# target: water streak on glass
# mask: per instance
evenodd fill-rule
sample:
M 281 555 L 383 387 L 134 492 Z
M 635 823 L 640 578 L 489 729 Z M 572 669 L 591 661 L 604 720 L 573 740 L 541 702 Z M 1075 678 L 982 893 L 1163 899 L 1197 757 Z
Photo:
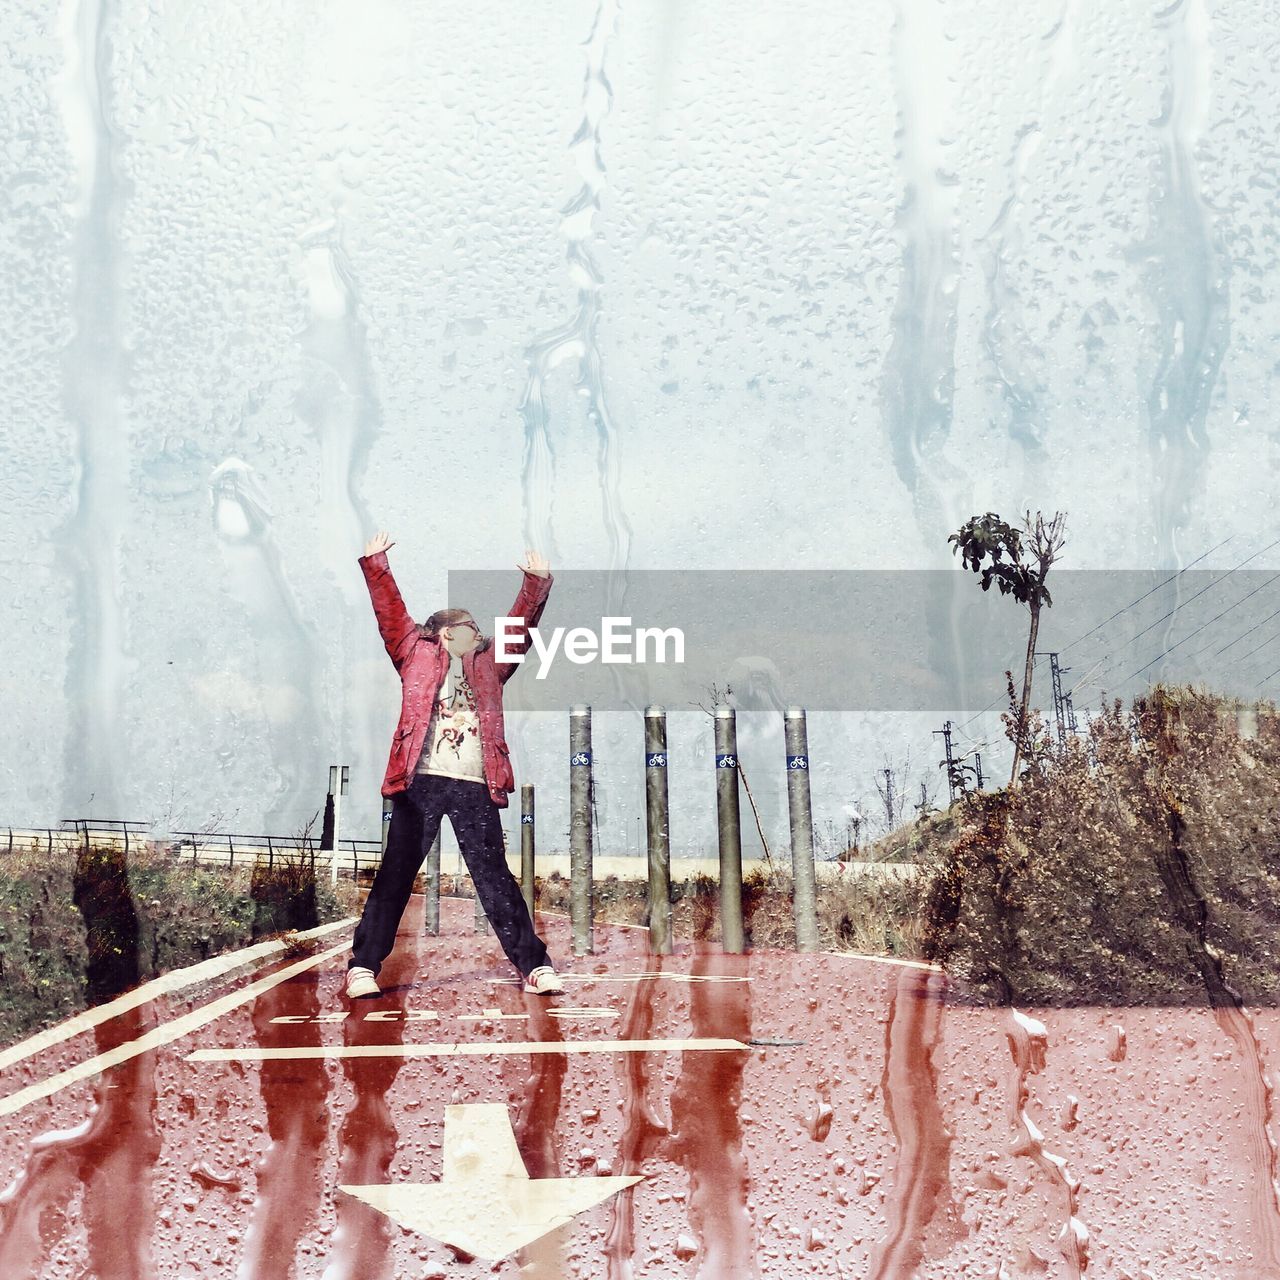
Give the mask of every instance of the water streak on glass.
M 751 1188 L 750 1170 L 743 1146 L 742 1090 L 746 1056 L 739 1051 L 682 1051 L 680 1074 L 669 1095 L 673 1131 L 668 1154 L 689 1172 L 688 1221 L 698 1247 L 692 1276 L 697 1280 L 717 1280 L 722 1276 L 751 1277 L 761 1276 L 755 1224 L 745 1205 Z M 692 982 L 689 987 L 691 1035 L 696 1038 L 730 1038 L 745 1043 L 751 1039 L 752 1012 L 749 982 Z M 690 974 L 749 976 L 751 954 L 731 955 L 698 949 L 689 962 Z
M 885 1212 L 888 1229 L 874 1257 L 870 1276 L 877 1280 L 914 1275 L 924 1260 L 924 1248 L 932 1224 L 938 1223 L 949 1245 L 966 1234 L 950 1186 L 951 1139 L 938 1094 L 939 1075 L 933 1055 L 941 1040 L 944 1008 L 942 975 L 906 968 L 890 976 L 881 1091 L 895 1146 L 894 1164 Z
M 329 1126 L 329 1074 L 311 1064 L 279 1059 L 258 1063 L 258 1085 L 266 1120 L 265 1149 L 260 1151 L 256 1172 L 256 1195 L 249 1214 L 237 1280 L 291 1280 L 300 1243 L 314 1226 L 321 1200 Z M 271 988 L 254 1001 L 251 1013 L 255 1044 L 264 1048 L 282 1044 L 301 1047 L 320 1046 L 322 1025 L 310 1019 L 322 1012 L 315 984 L 285 982 Z M 279 1015 L 298 1015 L 308 1020 L 294 1024 L 272 1022 Z
M 644 1162 L 659 1151 L 670 1130 L 657 1111 L 652 1093 L 656 1083 L 653 1077 L 659 1060 L 651 1053 L 632 1053 L 619 1056 L 616 1070 L 622 1081 L 622 1132 L 617 1145 L 617 1167 L 612 1171 L 618 1175 L 642 1174 Z M 607 1280 L 634 1280 L 636 1243 L 634 1198 L 637 1184 L 621 1190 L 611 1201 L 608 1232 L 604 1244 Z M 626 1009 L 619 1025 L 619 1040 L 643 1040 L 653 1037 L 654 1003 L 660 980 L 636 981 L 631 987 Z M 646 959 L 646 972 L 663 973 L 663 955 L 652 955 Z
M 949 555 L 944 538 L 962 522 L 956 476 L 939 452 L 951 431 L 955 370 L 955 344 L 959 271 L 957 209 L 960 190 L 947 144 L 949 50 L 946 38 L 946 9 L 934 0 L 902 0 L 897 7 L 891 47 L 898 95 L 899 150 L 903 192 L 895 220 L 901 251 L 900 277 L 894 309 L 893 339 L 884 361 L 881 390 L 884 425 L 890 439 L 895 472 L 910 494 L 917 528 L 937 565 Z
M 268 831 L 293 833 L 300 795 L 304 795 L 322 741 L 323 659 L 317 636 L 305 618 L 302 603 L 288 576 L 281 547 L 275 534 L 273 511 L 265 485 L 248 463 L 231 456 L 214 470 L 209 481 L 212 524 L 229 592 L 255 641 L 259 697 L 266 724 L 271 758 L 279 778 L 267 816 Z M 222 713 L 235 724 L 252 708 L 243 702 L 231 684 Z M 222 756 L 219 767 L 228 768 L 233 760 Z
M 393 1182 L 390 1171 L 400 1140 L 397 1114 L 386 1098 L 406 1059 L 390 1055 L 365 1059 L 343 1058 L 341 1066 L 353 1095 L 339 1129 L 337 1185 L 370 1186 Z M 350 1195 L 335 1195 L 336 1224 L 330 1242 L 331 1252 L 321 1280 L 392 1280 L 395 1262 L 391 1252 L 392 1222 Z M 407 988 L 395 985 L 378 1004 L 379 1017 L 374 1020 L 357 1012 L 342 1022 L 343 1045 L 397 1045 L 405 1043 Z
M 565 1077 L 568 1070 L 569 1055 L 558 1053 L 529 1054 L 518 1115 L 513 1124 L 517 1145 L 530 1179 L 572 1176 L 563 1167 L 556 1135 L 561 1129 Z M 520 1249 L 517 1255 L 521 1275 L 534 1280 L 556 1280 L 565 1273 L 573 1234 L 570 1229 L 562 1228 L 548 1233 Z M 532 1006 L 528 1029 L 532 1040 L 539 1042 L 557 1042 L 565 1039 L 559 1019 L 550 1016 L 545 1006 L 534 1000 L 525 1003 Z
M 607 610 L 610 616 L 625 616 L 625 572 L 630 556 L 632 529 L 623 508 L 618 433 L 607 397 L 598 331 L 604 280 L 591 246 L 594 218 L 599 212 L 607 178 L 603 155 L 602 126 L 615 96 L 605 65 L 618 20 L 618 0 L 600 0 L 585 44 L 587 65 L 583 86 L 582 117 L 569 146 L 583 184 L 561 211 L 560 232 L 566 239 L 570 280 L 577 291 L 577 310 L 571 318 L 536 338 L 525 352 L 530 372 L 520 407 L 526 438 L 524 477 L 527 543 L 553 556 L 551 463 L 555 452 L 546 400 L 548 376 L 562 360 L 577 361 L 576 387 L 585 401 L 588 421 L 594 425 L 598 439 L 597 462 L 604 527 L 609 544 Z M 638 719 L 642 712 L 639 703 L 631 703 Z
M 126 545 L 123 526 L 131 495 L 127 419 L 123 409 L 130 363 L 122 336 L 130 314 L 122 285 L 130 267 L 119 233 L 130 191 L 123 160 L 124 138 L 115 121 L 116 92 L 110 75 L 116 52 L 111 32 L 118 13 L 110 0 L 65 0 L 60 25 L 65 63 L 51 88 L 65 127 L 74 189 L 70 254 L 72 336 L 63 349 L 63 408 L 71 428 L 77 478 L 69 515 L 56 536 L 58 552 L 71 581 L 73 636 L 66 669 L 66 698 L 69 717 L 63 795 L 88 795 L 114 814 L 121 808 L 120 759 L 115 747 L 127 669 L 121 576 Z
M 24 1167 L 0 1197 L 0 1276 L 36 1276 L 49 1248 L 49 1224 L 59 1218 L 72 1222 L 70 1210 L 79 1191 L 83 1193 L 74 1235 L 82 1229 L 89 1273 L 111 1280 L 153 1280 L 158 1276 L 153 1249 L 155 1222 L 155 1171 L 163 1144 L 157 1118 L 156 1050 L 147 1050 L 95 1079 L 88 1117 L 75 1127 L 32 1137 Z M 139 977 L 138 922 L 125 859 L 119 852 L 85 851 L 77 856 L 73 896 L 85 924 L 86 996 L 91 1004 L 105 1003 L 137 985 Z M 104 1054 L 149 1032 L 158 1024 L 153 1006 L 134 1008 L 93 1028 L 95 1052 Z
M 1060 1190 L 1064 1219 L 1057 1242 L 1072 1280 L 1078 1280 L 1088 1264 L 1089 1232 L 1079 1213 L 1081 1181 L 1069 1171 L 1065 1158 L 1046 1149 L 1043 1134 L 1033 1119 L 1028 1108 L 1030 1093 L 1029 1077 L 1044 1069 L 1047 1049 L 1047 1030 L 1043 1023 L 1011 1008 L 1007 1033 L 1015 1070 L 1013 1101 L 1015 1137 L 1011 1153 L 1016 1157 L 1028 1158 L 1047 1174 Z
M 1178 0 L 1155 15 L 1156 29 L 1163 34 L 1168 77 L 1160 119 L 1154 122 L 1159 144 L 1151 181 L 1149 226 L 1145 238 L 1131 247 L 1156 315 L 1154 365 L 1146 395 L 1151 454 L 1157 562 L 1182 564 L 1184 553 L 1178 542 L 1194 518 L 1194 502 L 1204 494 L 1210 444 L 1206 423 L 1211 396 L 1230 335 L 1230 261 L 1202 195 L 1197 150 L 1208 121 L 1213 61 L 1210 25 L 1203 0 Z

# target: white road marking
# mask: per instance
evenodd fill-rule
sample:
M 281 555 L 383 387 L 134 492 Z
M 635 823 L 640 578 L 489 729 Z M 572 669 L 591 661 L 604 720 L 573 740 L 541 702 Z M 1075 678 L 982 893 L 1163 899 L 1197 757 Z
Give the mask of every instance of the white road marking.
M 829 951 L 821 951 L 816 954 L 860 961 L 914 968 L 930 972 L 945 973 L 942 967 L 931 963 L 891 957 L 845 952 Z
M 365 1202 L 402 1226 L 493 1261 L 572 1221 L 576 1215 L 643 1179 L 642 1175 L 530 1179 L 518 1149 L 506 1104 L 452 1104 L 445 1107 L 442 1180 L 435 1183 L 340 1185 L 338 1189 Z
M 33 1102 L 130 1059 L 142 1053 L 173 1041 L 202 1027 L 294 976 L 350 949 L 349 940 L 340 945 L 299 961 L 173 1020 L 152 1029 L 143 1035 L 0 1099 L 0 1117 L 12 1114 Z
M 558 1041 L 368 1045 L 329 1045 L 269 1048 L 257 1047 L 200 1049 L 187 1055 L 187 1061 L 235 1061 L 239 1062 L 330 1058 L 391 1057 L 418 1058 L 526 1054 L 599 1053 L 710 1050 L 749 1050 L 750 1046 L 736 1039 L 689 1039 Z
M 607 981 L 625 982 L 659 978 L 679 982 L 749 982 L 753 980 L 749 975 L 692 974 L 672 971 L 654 971 L 650 972 L 602 974 L 561 972 L 557 976 L 566 981 L 594 982 Z M 491 984 L 512 985 L 521 985 L 522 980 L 490 977 L 486 980 Z
M 289 943 L 283 940 L 273 940 L 211 958 L 194 965 L 172 971 L 127 992 L 111 1001 L 84 1011 L 0 1051 L 1 1070 L 73 1037 L 160 996 L 219 977 L 237 968 L 284 950 Z M 352 917 L 294 935 L 294 939 L 318 938 L 358 922 Z

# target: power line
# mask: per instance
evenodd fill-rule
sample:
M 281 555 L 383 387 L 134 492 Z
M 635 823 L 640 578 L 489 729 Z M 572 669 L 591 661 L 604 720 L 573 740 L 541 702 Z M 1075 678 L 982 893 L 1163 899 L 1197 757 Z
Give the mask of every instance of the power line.
M 1229 535 L 1227 539 L 1210 549 L 1181 569 L 1177 571 L 1167 579 L 1115 613 L 1109 618 L 1098 624 L 1089 631 L 1078 637 L 1067 644 L 1059 647 L 1058 652 L 1063 653 L 1133 607 L 1188 570 L 1206 556 L 1219 549 L 1236 535 Z M 1274 542 L 1271 546 L 1278 545 Z
M 1280 609 L 1277 609 L 1265 617 L 1224 646 L 1216 651 L 1215 656 L 1219 656 L 1237 643 L 1275 617 L 1280 616 Z M 1238 658 L 1231 660 L 1230 666 L 1243 660 L 1276 638 L 1280 633 L 1275 633 L 1252 650 Z M 1212 642 L 1193 653 L 1190 658 L 1195 659 L 1212 647 Z
M 1237 662 L 1242 662 L 1253 654 L 1257 652 L 1280 637 L 1280 633 L 1275 633 L 1240 658 L 1235 660 Z
M 1135 677 L 1196 635 L 1242 603 L 1280 577 L 1280 573 L 1276 573 L 1265 583 L 1256 588 L 1190 633 L 1185 637 L 1134 672 L 1121 683 L 1121 687 Z
M 1110 668 L 1115 655 L 1154 628 L 1171 617 L 1180 609 L 1191 603 L 1210 590 L 1224 582 L 1233 574 L 1259 555 L 1275 546 L 1280 544 L 1280 538 L 1272 543 L 1247 557 L 1228 571 L 1222 578 L 1210 583 L 1187 599 L 1174 606 L 1170 611 L 1134 635 L 1117 647 L 1107 652 L 1100 661 L 1106 663 L 1106 669 Z M 1072 696 L 1087 683 L 1092 672 L 1089 672 L 1072 686 Z M 1160 659 L 1158 657 L 1145 665 L 1149 666 Z M 1191 633 L 1192 636 L 1204 628 L 1202 627 Z M 1144 665 L 1135 675 L 1146 669 Z M 1095 664 L 1093 670 L 1096 670 L 1099 664 Z M 1127 679 L 1121 683 L 1128 683 Z

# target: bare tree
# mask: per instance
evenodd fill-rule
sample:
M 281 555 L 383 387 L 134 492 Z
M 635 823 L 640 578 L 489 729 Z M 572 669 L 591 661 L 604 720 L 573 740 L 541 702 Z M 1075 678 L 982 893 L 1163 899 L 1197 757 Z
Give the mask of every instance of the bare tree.
M 1032 681 L 1035 646 L 1041 607 L 1053 604 L 1044 579 L 1066 541 L 1062 536 L 1066 512 L 1057 512 L 1048 526 L 1038 511 L 1033 522 L 1029 508 L 1025 514 L 1023 531 L 1030 539 L 1029 553 L 1024 560 L 1022 534 L 992 512 L 971 519 L 948 539 L 961 554 L 965 566 L 982 575 L 982 590 L 988 590 L 992 581 L 997 581 L 1003 594 L 1011 594 L 1030 609 L 1030 626 L 1021 699 L 1014 728 L 1014 757 L 1010 785 L 1016 783 L 1027 731 L 1027 717 Z M 992 562 L 984 568 L 982 562 L 988 555 Z
M 884 766 L 875 774 L 875 787 L 885 813 L 886 834 L 902 825 L 907 796 L 904 780 L 910 769 L 910 751 L 908 750 L 900 772 L 885 755 Z
M 320 812 L 318 809 L 299 829 L 293 838 L 299 853 L 299 863 L 305 862 L 309 851 L 311 864 L 314 869 L 314 840 L 312 833 L 315 824 L 320 817 Z

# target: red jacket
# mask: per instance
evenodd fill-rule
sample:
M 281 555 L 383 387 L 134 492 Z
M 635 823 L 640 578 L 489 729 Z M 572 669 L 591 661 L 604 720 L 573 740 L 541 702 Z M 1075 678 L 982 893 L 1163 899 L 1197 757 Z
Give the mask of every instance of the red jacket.
M 426 636 L 409 615 L 393 577 L 384 551 L 358 559 L 369 588 L 381 637 L 402 681 L 402 708 L 381 790 L 384 798 L 406 789 L 415 775 L 436 697 L 448 666 L 449 654 L 440 639 Z M 476 694 L 485 779 L 494 804 L 505 808 L 515 783 L 504 733 L 502 687 L 520 664 L 511 660 L 496 662 L 495 642 L 483 651 L 472 650 L 462 656 L 462 671 Z M 527 572 L 509 616 L 522 621 L 519 627 L 508 627 L 507 651 L 526 653 L 530 646 L 529 629 L 538 625 L 553 579 Z

